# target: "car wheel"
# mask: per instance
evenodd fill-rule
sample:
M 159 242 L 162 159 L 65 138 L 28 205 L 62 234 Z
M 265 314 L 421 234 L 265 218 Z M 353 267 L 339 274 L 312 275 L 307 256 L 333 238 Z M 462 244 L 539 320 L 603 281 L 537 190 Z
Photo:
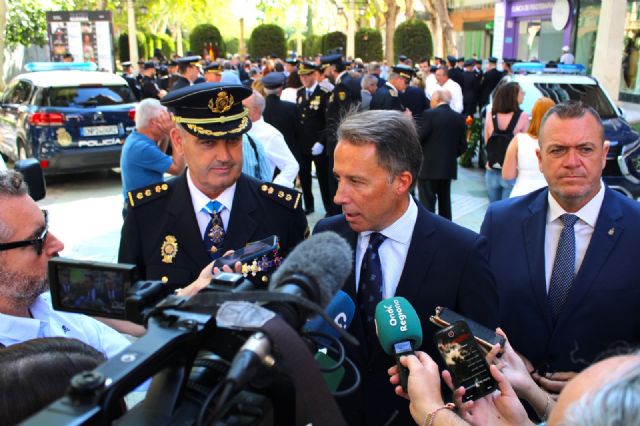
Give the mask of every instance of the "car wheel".
M 30 156 L 25 142 L 21 140 L 17 140 L 18 156 L 18 160 L 23 160 L 29 158 Z

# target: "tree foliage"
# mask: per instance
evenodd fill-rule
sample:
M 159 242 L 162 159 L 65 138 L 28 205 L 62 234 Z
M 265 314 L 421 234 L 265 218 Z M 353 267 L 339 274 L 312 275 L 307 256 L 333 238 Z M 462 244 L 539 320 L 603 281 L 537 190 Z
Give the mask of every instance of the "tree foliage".
M 12 49 L 19 45 L 23 45 L 27 47 L 34 44 L 40 46 L 44 46 L 48 41 L 46 31 L 47 26 L 46 21 L 46 16 L 41 4 L 38 0 L 8 0 L 8 9 L 5 33 L 5 47 Z
M 252 33 L 249 42 L 249 50 L 253 58 L 258 58 L 274 54 L 283 59 L 286 55 L 286 43 L 284 30 L 279 26 L 272 24 L 263 24 L 256 27 Z
M 121 62 L 128 61 L 130 60 L 128 33 L 124 32 L 119 35 L 118 41 L 118 56 Z M 138 57 L 142 59 L 147 57 L 147 43 L 145 34 L 139 31 L 138 30 L 136 34 L 137 38 L 138 52 Z
M 322 37 L 315 35 L 309 35 L 303 42 L 303 52 L 302 52 L 304 56 L 314 56 L 319 53 L 322 53 Z
M 329 33 L 325 34 L 322 38 L 322 53 L 326 53 L 329 51 L 333 51 L 339 48 L 342 49 L 342 52 L 346 52 L 346 48 L 347 38 L 346 34 L 339 31 Z
M 364 62 L 381 61 L 383 57 L 382 38 L 380 31 L 372 28 L 362 28 L 356 32 L 355 39 L 355 56 L 361 58 Z
M 224 57 L 226 54 L 226 46 L 218 28 L 211 24 L 205 23 L 206 24 L 201 24 L 194 27 L 189 35 L 190 49 L 194 54 L 203 55 L 208 47 L 210 42 L 214 52 L 214 56 L 219 57 Z
M 414 19 L 406 21 L 399 25 L 395 31 L 394 42 L 394 50 L 397 55 L 403 54 L 415 61 L 422 57 L 432 58 L 433 52 L 433 46 L 431 34 L 426 24 L 422 21 Z

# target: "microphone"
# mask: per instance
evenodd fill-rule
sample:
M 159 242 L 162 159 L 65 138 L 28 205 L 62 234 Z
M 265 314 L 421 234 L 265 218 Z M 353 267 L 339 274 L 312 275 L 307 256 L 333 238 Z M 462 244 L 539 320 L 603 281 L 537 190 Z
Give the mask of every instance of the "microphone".
M 345 330 L 348 328 L 354 316 L 355 309 L 355 305 L 353 301 L 344 291 L 340 290 L 334 297 L 325 309 L 326 314 L 340 327 Z M 304 331 L 307 332 L 323 334 L 338 339 L 340 336 L 337 331 L 326 322 L 325 319 L 318 315 L 316 315 L 307 322 L 304 327 Z M 317 340 L 325 347 L 330 345 L 331 341 L 320 336 Z
M 403 390 L 407 391 L 408 369 L 400 364 L 399 360 L 401 356 L 405 355 L 414 354 L 414 348 L 419 347 L 422 343 L 422 330 L 420 321 L 415 310 L 409 302 L 404 297 L 393 297 L 380 301 L 376 307 L 375 316 L 376 333 L 383 349 L 388 355 L 395 357 L 399 372 L 401 385 Z
M 323 232 L 312 236 L 295 247 L 273 275 L 268 290 L 279 293 L 296 295 L 308 299 L 324 308 L 343 284 L 351 272 L 352 264 L 352 251 L 349 245 L 344 239 L 334 232 Z M 256 332 L 247 341 L 235 356 L 226 379 L 227 383 L 231 383 L 235 391 L 246 383 L 255 373 L 260 364 L 270 364 L 272 360 L 270 355 L 271 343 L 264 333 Z M 306 318 L 306 314 L 291 304 L 278 302 L 267 303 L 266 307 L 281 315 L 294 329 L 299 329 Z

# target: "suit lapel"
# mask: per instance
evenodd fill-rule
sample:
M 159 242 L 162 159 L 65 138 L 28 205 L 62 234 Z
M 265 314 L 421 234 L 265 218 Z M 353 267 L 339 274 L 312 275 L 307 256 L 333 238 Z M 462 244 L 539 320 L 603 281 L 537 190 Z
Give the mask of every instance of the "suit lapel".
M 255 197 L 251 192 L 250 183 L 243 173 L 237 182 L 228 228 L 223 245 L 223 253 L 227 251 L 241 248 L 245 246 L 247 242 L 251 242 L 251 239 L 258 225 L 252 216 L 252 212 L 256 210 Z
M 582 300 L 587 294 L 592 285 L 624 230 L 623 226 L 619 221 L 622 217 L 622 211 L 619 203 L 612 194 L 611 190 L 607 188 L 593 234 L 581 265 L 566 302 L 559 317 L 558 322 L 565 320 L 576 310 Z
M 209 261 L 198 226 L 187 182 L 186 176 L 187 171 L 177 178 L 168 208 L 170 219 L 172 222 L 170 228 L 176 230 L 179 250 L 183 252 L 198 265 L 206 265 Z
M 547 190 L 542 190 L 529 206 L 530 215 L 523 223 L 523 234 L 524 238 L 529 270 L 529 283 L 537 301 L 540 312 L 544 317 L 548 330 L 551 331 L 553 327 L 552 317 L 548 307 L 545 274 L 545 238 L 547 207 Z

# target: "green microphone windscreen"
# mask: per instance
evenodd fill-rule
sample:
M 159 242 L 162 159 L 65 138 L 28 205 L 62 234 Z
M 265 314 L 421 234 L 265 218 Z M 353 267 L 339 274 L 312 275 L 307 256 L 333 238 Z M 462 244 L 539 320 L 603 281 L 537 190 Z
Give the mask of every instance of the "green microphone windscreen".
M 376 331 L 380 342 L 385 352 L 390 356 L 394 355 L 393 347 L 396 343 L 410 340 L 413 344 L 412 347 L 416 348 L 420 346 L 422 342 L 422 334 L 421 323 L 415 310 L 409 302 L 403 297 L 393 297 L 380 301 L 376 307 L 375 316 Z

